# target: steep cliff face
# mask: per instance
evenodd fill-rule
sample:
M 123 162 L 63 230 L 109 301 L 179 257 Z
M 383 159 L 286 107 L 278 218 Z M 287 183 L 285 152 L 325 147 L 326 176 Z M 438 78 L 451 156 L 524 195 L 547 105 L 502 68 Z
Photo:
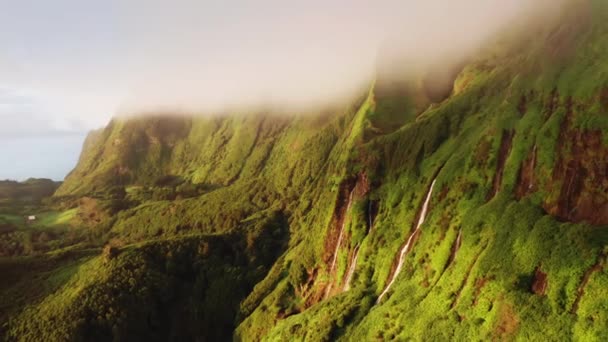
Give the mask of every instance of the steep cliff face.
M 576 2 L 557 25 L 539 26 L 527 35 L 531 40 L 509 40 L 461 68 L 453 82 L 421 100 L 412 98 L 411 87 L 402 91 L 376 83 L 364 97 L 330 113 L 297 116 L 265 114 L 209 118 L 161 117 L 113 121 L 108 127 L 89 136 L 79 163 L 57 194 L 76 196 L 124 188 L 129 198 L 136 188 L 158 187 L 159 179 L 176 176 L 181 184 L 206 185 L 204 192 L 167 199 L 141 198 L 118 214 L 108 233 L 137 249 L 141 241 L 171 239 L 181 235 L 242 233 L 271 213 L 284 218 L 289 240 L 278 259 L 268 255 L 269 269 L 261 268 L 263 279 L 239 301 L 238 314 L 225 316 L 236 340 L 421 339 L 604 339 L 608 334 L 605 257 L 608 246 L 608 83 L 608 6 L 601 1 Z M 285 236 L 268 234 L 249 243 L 269 244 Z
M 590 7 L 578 7 L 567 15 L 560 27 L 540 28 L 533 42 L 469 64 L 457 77 L 451 96 L 418 113 L 415 108 L 406 113 L 397 129 L 377 122 L 393 117 L 402 110 L 382 101 L 397 101 L 398 92 L 377 96 L 372 89 L 373 105 L 363 121 L 363 131 L 355 145 L 351 162 L 369 176 L 370 194 L 364 199 L 355 199 L 349 211 L 345 205 L 329 206 L 340 220 L 325 221 L 328 235 L 312 234 L 285 257 L 291 261 L 289 271 L 300 269 L 305 276 L 280 280 L 271 276 L 260 284 L 275 283 L 274 290 L 259 298 L 258 307 L 238 327 L 236 337 L 243 340 L 269 339 L 515 339 L 515 338 L 600 338 L 606 334 L 602 304 L 604 272 L 601 260 L 606 244 L 606 176 L 602 173 L 608 165 L 605 153 L 608 108 L 601 102 L 608 79 L 598 51 L 607 51 L 605 16 L 606 6 L 594 1 Z M 316 258 L 315 263 L 301 257 L 321 236 L 327 244 L 346 220 L 336 265 L 333 258 Z M 345 274 L 349 274 L 356 246 L 357 256 L 348 291 L 320 298 L 313 295 Z M 378 212 L 372 229 L 363 230 L 369 200 L 377 200 Z M 422 207 L 426 217 L 417 231 Z M 345 199 L 348 191 L 337 191 L 337 198 Z M 435 185 L 427 203 L 430 183 Z M 392 116 L 378 114 L 393 110 Z

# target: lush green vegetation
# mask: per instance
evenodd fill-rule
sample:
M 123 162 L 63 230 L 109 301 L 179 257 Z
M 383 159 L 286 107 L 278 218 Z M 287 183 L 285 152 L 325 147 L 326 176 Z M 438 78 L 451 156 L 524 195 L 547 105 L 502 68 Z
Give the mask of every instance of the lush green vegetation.
M 272 223 L 251 228 L 245 236 L 239 234 L 219 236 L 197 236 L 144 243 L 121 248 L 112 255 L 106 254 L 80 259 L 76 265 L 65 265 L 45 280 L 62 283 L 35 305 L 26 306 L 24 311 L 9 321 L 8 337 L 12 338 L 25 339 L 61 340 L 65 338 L 80 340 L 134 339 L 175 340 L 202 338 L 213 340 L 226 340 L 232 333 L 238 304 L 260 278 L 283 247 L 266 241 L 266 235 L 274 236 L 275 241 L 281 241 L 285 227 Z
M 24 207 L 6 201 L 0 217 L 2 237 L 0 271 L 7 276 L 0 286 L 1 329 L 8 340 L 195 340 L 355 340 L 605 340 L 608 336 L 608 273 L 605 266 L 608 253 L 608 68 L 608 6 L 601 1 L 573 2 L 557 23 L 537 25 L 504 36 L 461 70 L 447 99 L 389 88 L 379 78 L 359 100 L 321 113 L 282 115 L 251 113 L 210 118 L 168 117 L 162 116 L 116 121 L 89 136 L 78 165 L 51 199 Z M 386 297 L 376 304 L 419 217 L 421 206 L 434 179 L 429 212 L 404 261 L 403 267 Z M 40 219 L 26 226 L 23 215 L 34 211 Z

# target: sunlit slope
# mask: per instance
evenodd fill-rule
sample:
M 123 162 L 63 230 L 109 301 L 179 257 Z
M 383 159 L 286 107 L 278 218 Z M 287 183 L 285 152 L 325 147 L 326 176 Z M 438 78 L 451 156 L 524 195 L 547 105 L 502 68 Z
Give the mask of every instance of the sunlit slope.
M 219 234 L 248 230 L 251 223 L 275 214 L 285 219 L 289 241 L 278 260 L 264 269 L 255 288 L 243 281 L 236 315 L 224 315 L 238 340 L 286 340 L 491 339 L 548 340 L 565 339 L 605 340 L 608 336 L 608 281 L 605 266 L 608 249 L 608 64 L 608 6 L 603 1 L 577 2 L 558 24 L 538 25 L 521 34 L 505 36 L 468 63 L 458 72 L 450 96 L 418 101 L 399 91 L 378 93 L 384 84 L 372 84 L 368 93 L 348 106 L 321 114 L 298 115 L 260 114 L 203 118 L 163 117 L 117 120 L 89 137 L 78 165 L 57 193 L 62 196 L 94 195 L 121 188 L 132 203 L 115 214 L 108 235 L 123 240 L 128 251 L 139 250 L 142 240 L 171 241 L 172 249 L 188 242 L 182 235 Z M 51 298 L 38 307 L 50 319 L 67 320 L 62 312 L 78 306 Z M 120 336 L 132 322 L 113 321 L 104 325 L 104 334 Z M 29 317 L 39 317 L 29 308 L 19 317 L 11 331 L 18 333 Z M 203 187 L 194 192 L 178 190 L 183 185 Z M 110 287 L 114 280 L 104 276 L 100 283 Z M 274 241 L 285 237 L 269 234 L 263 240 Z M 196 310 L 212 310 L 203 301 Z M 198 259 L 186 253 L 185 264 Z M 166 186 L 168 176 L 180 184 Z M 140 188 L 153 194 L 136 195 Z M 173 194 L 153 193 L 161 188 Z
M 414 122 L 407 123 L 394 133 L 375 137 L 376 129 L 359 145 L 355 162 L 372 190 L 356 197 L 351 210 L 344 210 L 348 192 L 362 186 L 355 172 L 345 178 L 346 189 L 334 206 L 335 219 L 327 224 L 326 241 L 339 233 L 344 219 L 348 222 L 339 249 L 335 245 L 318 247 L 330 255 L 338 250 L 338 265 L 333 272 L 330 258 L 301 257 L 319 238 L 311 236 L 287 260 L 290 277 L 271 280 L 277 285 L 237 330 L 236 338 L 253 341 L 263 336 L 270 340 L 298 338 L 316 340 L 343 338 L 347 340 L 394 339 L 557 339 L 570 338 L 598 340 L 606 339 L 605 265 L 608 221 L 608 100 L 608 64 L 603 56 L 608 52 L 606 4 L 592 1 L 591 7 L 575 8 L 561 26 L 529 32 L 530 39 L 515 48 L 505 48 L 467 65 L 457 78 L 451 97 L 423 112 Z M 400 252 L 412 236 L 414 245 L 407 252 L 402 270 L 386 297 L 375 303 L 398 267 Z M 437 179 L 426 218 L 418 234 L 413 234 L 433 179 Z M 354 261 L 358 264 L 349 290 L 344 292 L 346 275 Z M 321 295 L 328 286 L 341 289 L 327 300 Z
M 173 175 L 192 183 L 203 183 L 212 186 L 225 186 L 239 180 L 247 180 L 273 172 L 272 177 L 281 176 L 275 181 L 282 187 L 287 187 L 290 183 L 307 181 L 298 175 L 304 173 L 309 177 L 312 169 L 316 172 L 322 169 L 324 161 L 344 130 L 345 121 L 351 117 L 361 103 L 361 99 L 350 105 L 323 113 L 285 114 L 258 114 L 191 118 L 163 116 L 138 119 L 115 119 L 103 130 L 91 133 L 86 142 L 78 165 L 58 191 L 58 195 L 79 194 L 107 190 L 110 186 L 137 185 L 152 185 L 163 176 Z M 286 176 L 295 173 L 294 178 L 287 180 Z

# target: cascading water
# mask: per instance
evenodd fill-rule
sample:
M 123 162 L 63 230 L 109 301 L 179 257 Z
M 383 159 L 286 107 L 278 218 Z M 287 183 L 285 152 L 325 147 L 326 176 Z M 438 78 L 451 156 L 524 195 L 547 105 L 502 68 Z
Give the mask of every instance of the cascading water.
M 339 236 L 333 254 L 332 262 L 329 271 L 330 277 L 334 278 L 333 275 L 338 255 L 339 249 L 342 243 L 344 233 L 344 229 L 346 225 L 346 218 L 350 210 L 351 205 L 354 192 L 354 188 L 350 193 L 346 209 L 343 214 L 341 226 Z M 333 283 L 333 279 L 332 279 L 326 289 L 325 294 L 325 298 L 327 298 L 331 291 Z
M 348 291 L 350 288 L 350 283 L 354 274 L 359 253 L 359 246 L 358 244 L 355 248 L 352 259 L 351 258 L 350 264 L 344 284 L 345 284 L 343 290 L 344 291 Z
M 376 303 L 379 303 L 389 290 L 402 269 L 406 254 L 407 254 L 411 247 L 411 244 L 414 238 L 420 229 L 426 218 L 429 204 L 436 179 L 434 179 L 429 189 L 422 207 L 418 222 L 417 221 L 416 227 L 401 250 L 399 256 L 399 260 L 397 266 L 384 290 L 377 299 Z

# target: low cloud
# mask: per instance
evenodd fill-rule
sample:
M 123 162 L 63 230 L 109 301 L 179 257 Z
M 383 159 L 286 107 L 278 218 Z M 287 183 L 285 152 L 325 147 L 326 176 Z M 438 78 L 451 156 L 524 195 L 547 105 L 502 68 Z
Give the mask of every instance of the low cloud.
M 366 88 L 375 76 L 378 54 L 398 57 L 412 68 L 431 63 L 449 63 L 474 52 L 501 29 L 521 25 L 530 16 L 559 11 L 562 1 L 497 0 L 363 1 L 310 1 L 299 3 L 280 1 L 121 1 L 89 2 L 61 0 L 45 5 L 26 0 L 11 5 L 0 14 L 0 32 L 19 32 L 15 35 L 0 34 L 0 42 L 7 52 L 2 70 L 12 70 L 3 81 L 15 87 L 32 89 L 47 101 L 34 109 L 28 104 L 13 103 L 13 109 L 27 109 L 31 115 L 51 117 L 45 125 L 98 126 L 113 114 L 158 111 L 184 111 L 209 114 L 229 108 L 263 105 L 303 108 L 350 97 Z M 10 109 L 5 106 L 2 118 L 4 124 Z M 22 126 L 16 115 L 12 126 Z
M 15 139 L 26 139 L 36 137 L 55 137 L 75 135 L 80 135 L 87 130 L 87 124 L 83 121 L 76 118 L 67 117 L 61 113 L 52 113 L 52 106 L 36 94 L 23 89 L 18 89 L 0 86 L 0 140 Z
M 365 91 L 377 74 L 377 63 L 387 66 L 381 77 L 435 65 L 449 65 L 471 54 L 492 39 L 497 31 L 512 27 L 519 28 L 532 17 L 536 20 L 560 11 L 563 0 L 425 0 L 382 0 L 373 2 L 358 0 L 313 0 L 302 2 L 271 0 L 250 1 L 138 0 L 107 0 L 101 1 L 57 0 L 53 1 L 22 0 L 3 5 L 0 17 L 0 178 L 26 178 L 30 176 L 50 176 L 60 180 L 75 163 L 86 130 L 103 126 L 112 116 L 161 111 L 211 115 L 232 109 L 243 112 L 255 111 L 258 106 L 296 111 L 344 100 Z

